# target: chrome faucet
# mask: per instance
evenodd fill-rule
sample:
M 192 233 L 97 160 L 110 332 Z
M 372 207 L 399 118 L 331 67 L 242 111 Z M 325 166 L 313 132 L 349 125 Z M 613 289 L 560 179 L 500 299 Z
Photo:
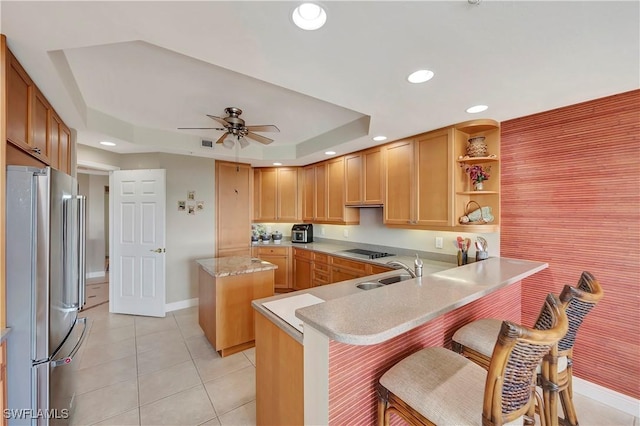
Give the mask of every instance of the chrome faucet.
M 407 265 L 399 261 L 394 260 L 386 263 L 386 265 L 399 267 L 394 269 L 403 269 L 407 271 L 410 275 L 412 278 L 416 278 L 416 273 Z

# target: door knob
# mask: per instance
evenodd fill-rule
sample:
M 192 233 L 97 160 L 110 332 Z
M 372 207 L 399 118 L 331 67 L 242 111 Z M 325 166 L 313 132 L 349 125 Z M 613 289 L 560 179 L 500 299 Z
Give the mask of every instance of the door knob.
M 152 251 L 150 252 L 161 253 L 166 252 L 166 249 L 162 248 L 158 248 L 154 250 L 153 249 L 149 251 Z

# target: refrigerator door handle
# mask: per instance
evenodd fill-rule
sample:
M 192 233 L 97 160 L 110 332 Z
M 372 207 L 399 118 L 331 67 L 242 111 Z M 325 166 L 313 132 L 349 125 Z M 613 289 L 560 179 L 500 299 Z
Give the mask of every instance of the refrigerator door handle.
M 77 196 L 78 202 L 78 225 L 79 229 L 78 236 L 78 259 L 79 257 L 78 266 L 78 284 L 79 288 L 78 295 L 78 310 L 82 309 L 85 304 L 86 276 L 86 196 L 79 195 Z
M 80 348 L 86 336 L 87 332 L 87 317 L 76 318 L 76 323 L 83 323 L 83 329 L 81 334 L 77 342 L 72 349 L 68 355 L 60 358 L 55 359 L 51 361 L 51 365 L 54 367 L 62 366 L 71 363 L 71 362 Z

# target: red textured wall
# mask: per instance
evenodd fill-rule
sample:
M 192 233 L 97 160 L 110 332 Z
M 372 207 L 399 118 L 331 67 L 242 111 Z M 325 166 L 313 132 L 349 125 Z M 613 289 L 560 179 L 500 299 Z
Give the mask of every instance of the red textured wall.
M 549 292 L 559 293 L 564 284 L 575 284 L 583 270 L 588 270 L 599 280 L 605 292 L 604 298 L 587 317 L 579 331 L 574 350 L 574 375 L 581 378 L 636 398 L 640 397 L 640 92 L 636 90 L 501 123 L 501 256 L 549 262 L 550 268 L 523 281 L 522 294 L 522 318 L 524 323 L 531 323 L 536 319 L 542 297 Z
M 520 321 L 521 283 L 516 283 L 446 314 L 410 331 L 388 341 L 373 346 L 355 346 L 331 341 L 329 347 L 329 425 L 363 425 L 376 424 L 377 402 L 376 384 L 381 376 L 398 361 L 424 347 L 439 346 L 450 347 L 451 337 L 458 328 L 476 319 L 496 316 L 516 322 Z M 398 418 L 391 423 L 398 424 L 404 423 Z

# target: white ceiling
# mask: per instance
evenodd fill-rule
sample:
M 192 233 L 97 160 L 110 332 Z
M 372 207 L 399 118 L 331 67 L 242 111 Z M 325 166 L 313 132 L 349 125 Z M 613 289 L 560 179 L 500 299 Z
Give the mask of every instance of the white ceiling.
M 325 159 L 324 151 L 334 149 L 338 155 L 378 144 L 371 137 L 381 134 L 392 140 L 475 118 L 491 118 L 501 121 L 630 90 L 640 88 L 640 1 L 548 1 L 484 1 L 477 5 L 457 1 L 355 1 L 351 2 L 323 1 L 329 19 L 320 31 L 302 31 L 292 24 L 290 16 L 298 2 L 139 1 L 0 2 L 1 32 L 7 36 L 8 45 L 67 124 L 78 131 L 78 143 L 100 147 L 99 140 L 117 141 L 115 152 L 170 152 L 235 160 L 235 152 L 218 146 L 211 150 L 199 147 L 201 139 L 216 140 L 220 131 L 177 130 L 177 127 L 218 127 L 206 114 L 224 116 L 224 107 L 241 107 L 246 124 L 276 124 L 282 133 L 261 133 L 276 140 L 268 147 L 255 143 L 239 152 L 240 159 L 255 165 L 269 165 L 276 160 L 288 165 L 301 165 Z M 433 70 L 436 76 L 428 82 L 417 86 L 406 82 L 407 74 L 422 67 Z M 482 103 L 490 108 L 479 116 L 465 113 L 467 107 Z

